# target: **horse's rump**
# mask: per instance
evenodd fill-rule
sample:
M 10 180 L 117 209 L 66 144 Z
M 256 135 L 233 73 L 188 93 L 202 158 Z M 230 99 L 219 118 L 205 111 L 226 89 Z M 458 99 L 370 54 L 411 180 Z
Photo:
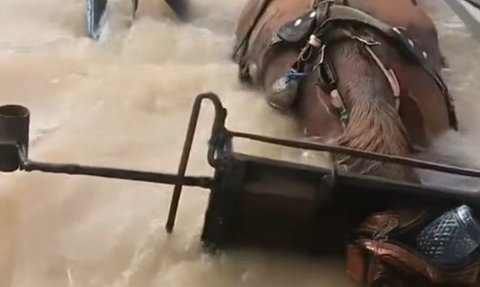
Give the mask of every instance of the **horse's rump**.
M 262 58 L 274 35 L 286 23 L 302 16 L 311 5 L 313 0 L 250 0 L 243 9 L 237 25 L 236 34 L 238 45 L 246 36 L 248 39 L 248 47 L 246 53 L 247 57 L 258 65 Z M 424 51 L 428 56 L 427 62 L 437 71 L 444 67 L 442 54 L 440 50 L 436 30 L 433 22 L 423 10 L 410 0 L 405 0 L 387 1 L 388 5 L 384 0 L 349 0 L 348 5 L 363 11 L 372 16 L 388 24 L 393 27 L 401 27 L 405 28 L 404 34 L 413 40 L 418 49 Z M 247 35 L 251 27 L 252 29 L 250 37 Z

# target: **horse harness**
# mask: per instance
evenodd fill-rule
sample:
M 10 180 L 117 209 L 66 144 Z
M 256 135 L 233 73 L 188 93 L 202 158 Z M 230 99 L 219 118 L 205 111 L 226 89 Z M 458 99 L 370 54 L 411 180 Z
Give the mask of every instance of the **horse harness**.
M 357 0 L 313 0 L 311 7 L 302 16 L 283 25 L 272 38 L 269 51 L 279 46 L 286 45 L 294 46 L 299 45 L 304 45 L 291 69 L 286 76 L 279 79 L 272 85 L 272 92 L 269 96 L 270 104 L 280 110 L 289 108 L 297 96 L 300 80 L 312 72 L 317 72 L 319 76 L 318 86 L 324 91 L 331 96 L 332 103 L 338 112 L 343 126 L 348 122 L 348 112 L 341 96 L 336 88 L 338 80 L 335 69 L 326 53 L 327 48 L 335 42 L 351 39 L 361 43 L 372 59 L 382 71 L 391 86 L 397 110 L 400 104 L 400 90 L 398 81 L 393 70 L 387 69 L 372 48 L 381 44 L 370 35 L 361 35 L 350 28 L 352 24 L 356 24 L 366 26 L 378 31 L 398 47 L 398 51 L 410 62 L 422 68 L 426 73 L 432 77 L 442 92 L 448 112 L 450 126 L 458 131 L 458 123 L 455 112 L 455 108 L 447 87 L 441 77 L 429 63 L 427 52 L 418 48 L 414 41 L 405 35 L 403 27 L 393 27 L 361 10 Z M 233 55 L 237 56 L 241 71 L 245 72 L 248 68 L 245 59 L 249 35 L 257 24 L 255 22 L 243 40 L 239 43 Z M 266 9 L 272 0 L 265 0 L 255 21 L 259 20 L 260 16 Z

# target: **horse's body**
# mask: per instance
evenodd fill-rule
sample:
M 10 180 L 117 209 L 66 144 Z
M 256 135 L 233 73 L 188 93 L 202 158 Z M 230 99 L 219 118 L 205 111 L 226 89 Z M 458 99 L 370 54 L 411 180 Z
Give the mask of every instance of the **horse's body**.
M 400 155 L 408 155 L 413 151 L 413 147 L 428 147 L 435 138 L 455 125 L 449 116 L 445 96 L 433 78 L 418 65 L 408 63 L 395 46 L 391 44 L 383 34 L 368 27 L 355 28 L 354 33 L 361 36 L 366 35 L 382 45 L 370 47 L 375 56 L 370 56 L 361 42 L 350 40 L 333 41 L 327 46 L 325 58 L 329 60 L 338 78 L 335 89 L 342 96 L 344 106 L 349 114 L 349 123 L 345 124 L 340 121 L 331 98 L 331 91 L 315 87 L 318 80 L 316 73 L 312 73 L 304 79 L 293 103 L 283 104 L 282 109 L 293 112 L 307 137 L 319 137 L 326 141 L 335 139 L 338 144 L 370 151 Z M 277 31 L 288 22 L 302 16 L 311 5 L 312 0 L 251 0 L 246 5 L 239 19 L 236 34 L 238 41 L 244 39 L 255 20 L 262 2 L 269 2 L 255 25 L 241 50 L 240 62 L 253 84 L 267 91 L 267 98 L 273 106 L 275 100 L 272 94 L 272 83 L 290 70 L 299 55 L 299 45 L 281 44 L 281 48 L 271 48 L 271 41 Z M 443 65 L 443 58 L 440 51 L 435 27 L 431 19 L 411 0 L 357 0 L 352 2 L 370 15 L 394 27 L 405 27 L 404 34 L 410 37 L 419 53 L 423 53 L 427 56 L 426 63 L 434 73 L 439 73 Z M 400 88 L 399 105 L 397 110 L 392 88 Z M 380 66 L 393 70 L 393 75 L 384 73 Z M 373 61 L 376 56 L 380 64 Z
M 312 9 L 312 0 L 249 0 L 241 13 L 236 30 L 237 43 L 234 58 L 239 64 L 240 78 L 265 91 L 268 104 L 282 111 L 293 114 L 307 137 L 367 151 L 404 156 L 431 145 L 436 138 L 450 129 L 458 129 L 455 113 L 447 88 L 439 74 L 445 63 L 440 50 L 435 26 L 427 14 L 421 10 L 413 0 L 377 0 L 317 1 Z M 413 202 L 405 209 L 387 209 L 380 213 L 370 213 L 363 222 L 352 227 L 355 231 L 348 243 L 347 262 L 349 273 L 358 282 L 368 286 L 475 286 L 478 282 L 478 260 L 467 267 L 463 266 L 451 273 L 439 269 L 424 260 L 415 249 L 414 242 L 419 230 L 437 215 L 431 208 L 415 207 Z M 350 171 L 381 175 L 401 180 L 419 180 L 410 169 L 383 165 L 367 161 L 360 161 L 345 157 L 343 162 Z M 388 285 L 383 285 L 385 277 Z

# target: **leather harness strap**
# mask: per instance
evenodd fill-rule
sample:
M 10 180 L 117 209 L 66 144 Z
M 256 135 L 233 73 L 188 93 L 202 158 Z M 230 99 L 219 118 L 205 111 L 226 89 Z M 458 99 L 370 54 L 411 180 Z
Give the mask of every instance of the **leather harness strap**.
M 387 69 L 380 59 L 375 53 L 369 46 L 365 46 L 365 48 L 380 69 L 382 71 L 390 85 L 394 98 L 395 104 L 395 108 L 398 112 L 400 105 L 400 95 L 401 93 L 399 83 L 394 71 L 391 69 Z

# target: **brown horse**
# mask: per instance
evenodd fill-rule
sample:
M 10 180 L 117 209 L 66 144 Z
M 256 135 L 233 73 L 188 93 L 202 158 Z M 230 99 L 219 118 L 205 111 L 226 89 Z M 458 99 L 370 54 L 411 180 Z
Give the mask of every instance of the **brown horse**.
M 412 0 L 249 0 L 241 13 L 236 32 L 237 42 L 233 56 L 239 65 L 239 75 L 242 80 L 265 91 L 267 102 L 273 107 L 283 112 L 292 114 L 307 137 L 352 148 L 392 155 L 408 156 L 420 149 L 428 148 L 436 138 L 450 129 L 457 130 L 457 120 L 449 92 L 440 75 L 445 63 L 439 45 L 436 28 L 427 14 Z M 349 238 L 347 252 L 348 271 L 352 278 L 366 286 L 478 286 L 478 261 L 450 272 L 429 263 L 414 244 L 418 231 L 439 214 L 431 208 L 409 206 L 405 209 L 391 209 L 370 213 L 364 221 L 352 227 L 355 235 Z M 339 159 L 346 169 L 352 172 L 380 175 L 400 180 L 419 181 L 414 172 L 408 168 L 343 157 Z
M 315 138 L 345 146 L 380 153 L 406 156 L 419 148 L 428 147 L 435 138 L 451 128 L 456 128 L 456 119 L 447 89 L 439 74 L 444 62 L 440 51 L 435 27 L 431 19 L 411 0 L 386 1 L 382 0 L 322 1 L 301 0 L 249 0 L 242 12 L 236 29 L 237 50 L 234 56 L 240 65 L 241 78 L 266 91 L 268 103 L 281 111 L 293 113 L 307 137 Z M 361 162 L 343 157 L 342 161 L 352 171 L 373 173 L 395 178 L 416 180 L 411 171 L 389 168 L 373 162 Z M 312 8 L 317 1 L 318 8 Z

